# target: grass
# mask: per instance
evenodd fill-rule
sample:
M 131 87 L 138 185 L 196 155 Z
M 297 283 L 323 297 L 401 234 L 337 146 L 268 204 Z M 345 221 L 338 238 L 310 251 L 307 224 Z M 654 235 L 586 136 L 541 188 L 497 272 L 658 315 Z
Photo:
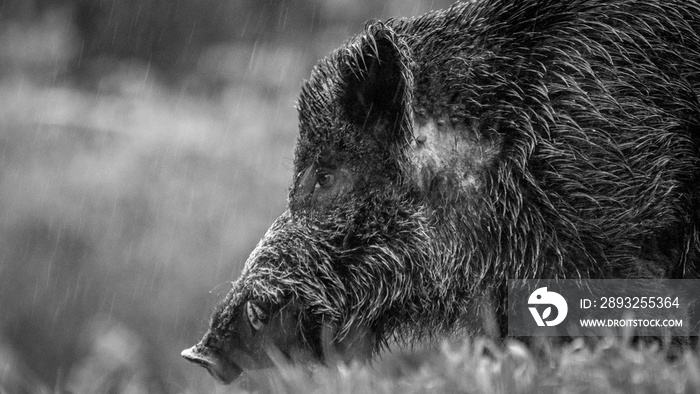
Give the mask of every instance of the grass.
M 257 374 L 247 384 L 234 386 L 234 391 L 247 392 L 300 393 L 537 393 L 694 393 L 700 391 L 699 361 L 697 353 L 690 351 L 672 361 L 658 346 L 632 346 L 619 339 L 606 338 L 594 346 L 586 346 L 581 339 L 559 346 L 544 346 L 539 349 L 538 356 L 520 342 L 512 341 L 503 346 L 497 346 L 488 340 L 474 339 L 451 345 L 446 342 L 436 351 L 416 357 L 386 356 L 370 365 L 356 364 L 310 370 L 286 367 L 275 373 Z

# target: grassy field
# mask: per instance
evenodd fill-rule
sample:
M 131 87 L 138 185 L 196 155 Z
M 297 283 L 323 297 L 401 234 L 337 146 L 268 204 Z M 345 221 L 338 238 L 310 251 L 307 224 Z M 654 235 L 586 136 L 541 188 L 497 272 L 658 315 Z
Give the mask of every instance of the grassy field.
M 635 347 L 610 337 L 594 346 L 587 346 L 580 340 L 561 346 L 554 347 L 543 345 L 536 348 L 538 356 L 534 356 L 531 349 L 518 342 L 511 342 L 504 346 L 496 346 L 488 340 L 477 339 L 456 344 L 443 343 L 439 350 L 410 358 L 389 356 L 376 362 L 373 366 L 353 365 L 303 374 L 297 370 L 285 371 L 272 377 L 260 378 L 272 392 L 287 393 L 365 393 L 369 392 L 384 393 L 695 393 L 700 391 L 700 377 L 698 373 L 698 358 L 695 352 L 688 353 L 674 361 L 669 361 L 658 346 Z
M 31 23 L 2 21 L 0 36 L 0 393 L 110 392 L 115 393 L 217 393 L 243 391 L 364 393 L 368 392 L 565 393 L 700 393 L 700 359 L 694 350 L 670 362 L 663 351 L 652 347 L 636 348 L 618 340 L 603 341 L 591 349 L 580 342 L 531 350 L 516 342 L 501 348 L 479 338 L 462 343 L 437 345 L 437 350 L 409 355 L 387 355 L 370 366 L 356 365 L 329 368 L 281 369 L 281 373 L 256 373 L 237 386 L 218 386 L 204 370 L 181 360 L 180 351 L 200 340 L 213 306 L 237 277 L 249 252 L 284 206 L 291 173 L 293 147 L 297 132 L 294 105 L 301 82 L 318 56 L 343 42 L 349 31 L 337 26 L 317 33 L 317 38 L 301 46 L 270 41 L 244 41 L 212 44 L 202 50 L 195 67 L 173 84 L 148 62 L 124 59 L 96 59 L 86 76 L 69 72 L 81 56 L 81 46 L 66 14 L 54 13 Z M 409 14 L 425 8 L 429 3 L 392 1 L 378 11 Z M 348 12 L 338 4 L 336 14 Z

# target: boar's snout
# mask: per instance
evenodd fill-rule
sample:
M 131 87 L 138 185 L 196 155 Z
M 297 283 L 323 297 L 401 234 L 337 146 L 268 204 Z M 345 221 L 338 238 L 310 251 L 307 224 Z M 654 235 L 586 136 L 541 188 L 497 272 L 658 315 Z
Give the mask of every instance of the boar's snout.
M 190 348 L 183 350 L 181 354 L 186 360 L 204 367 L 214 378 L 224 384 L 229 384 L 234 380 L 242 373 L 242 369 L 233 363 L 229 362 L 222 356 L 215 351 L 199 344 Z
M 297 354 L 294 350 L 300 343 L 296 324 L 298 316 L 298 310 L 289 304 L 282 307 L 252 300 L 240 300 L 222 304 L 213 317 L 211 327 L 199 344 L 183 351 L 181 355 L 189 361 L 202 366 L 215 378 L 225 384 L 232 382 L 244 371 L 271 367 L 278 363 L 288 362 L 291 356 Z

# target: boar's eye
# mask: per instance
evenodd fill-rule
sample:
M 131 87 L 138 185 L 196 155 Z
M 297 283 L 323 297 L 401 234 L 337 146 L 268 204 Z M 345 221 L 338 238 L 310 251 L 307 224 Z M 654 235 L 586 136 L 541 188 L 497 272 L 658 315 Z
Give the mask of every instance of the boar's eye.
M 316 173 L 316 186 L 318 187 L 327 188 L 333 185 L 335 179 L 334 174 L 327 170 L 319 169 Z
M 318 207 L 322 207 L 332 202 L 335 198 L 351 189 L 353 185 L 353 177 L 351 171 L 343 167 L 325 167 L 319 164 L 314 164 L 306 169 L 297 176 L 291 196 L 292 207 L 295 203 L 304 204 L 310 204 Z
M 262 307 L 251 301 L 246 302 L 246 312 L 248 321 L 254 330 L 257 331 L 259 330 L 266 324 L 268 316 L 266 312 Z

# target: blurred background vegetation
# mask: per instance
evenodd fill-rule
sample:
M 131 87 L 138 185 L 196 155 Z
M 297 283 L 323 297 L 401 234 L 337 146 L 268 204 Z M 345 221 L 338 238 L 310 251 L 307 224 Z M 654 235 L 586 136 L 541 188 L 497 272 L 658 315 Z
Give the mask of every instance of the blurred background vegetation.
M 364 20 L 416 15 L 451 4 L 452 0 L 0 0 L 0 392 L 223 392 L 203 370 L 188 364 L 178 356 L 181 350 L 194 344 L 204 332 L 213 305 L 239 274 L 246 257 L 275 217 L 283 210 L 291 174 L 293 147 L 297 132 L 294 104 L 301 83 L 318 59 L 361 30 Z

